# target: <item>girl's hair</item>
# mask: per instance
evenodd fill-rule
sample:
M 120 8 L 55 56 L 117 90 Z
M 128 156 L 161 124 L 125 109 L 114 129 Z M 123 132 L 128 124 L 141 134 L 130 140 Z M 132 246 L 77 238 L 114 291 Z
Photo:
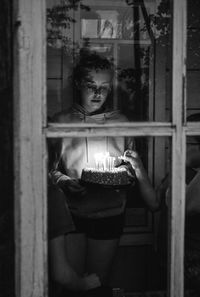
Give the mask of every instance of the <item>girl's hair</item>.
M 80 83 L 84 83 L 84 80 L 88 81 L 88 75 L 91 70 L 97 70 L 95 71 L 103 70 L 107 70 L 111 72 L 112 75 L 114 71 L 114 65 L 112 61 L 94 51 L 91 51 L 87 49 L 82 49 L 78 58 L 78 60 L 75 67 L 74 68 L 72 77 L 73 81 L 76 85 L 76 86 L 82 84 Z
M 80 105 L 81 101 L 81 93 L 80 95 L 81 86 L 88 82 L 91 79 L 89 74 L 91 70 L 99 71 L 106 70 L 110 71 L 112 77 L 114 74 L 114 64 L 112 60 L 110 60 L 104 56 L 97 53 L 97 52 L 86 49 L 82 49 L 79 55 L 71 77 L 71 81 L 73 88 L 73 92 L 74 102 L 79 103 Z M 110 108 L 112 103 L 112 90 L 108 95 L 104 108 Z

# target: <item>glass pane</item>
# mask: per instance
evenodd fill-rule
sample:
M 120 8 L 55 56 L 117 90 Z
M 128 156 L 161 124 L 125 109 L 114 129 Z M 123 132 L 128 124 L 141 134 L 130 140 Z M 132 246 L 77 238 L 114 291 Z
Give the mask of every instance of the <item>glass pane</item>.
M 200 74 L 200 29 L 200 4 L 198 1 L 194 1 L 188 0 L 188 14 L 187 19 L 188 17 L 187 30 L 187 116 L 200 112 L 199 88 Z M 188 121 L 200 121 L 200 118 L 197 116 L 193 116 L 189 118 L 188 117 Z
M 63 264 L 68 265 L 83 277 L 87 273 L 95 273 L 100 277 L 102 285 L 112 289 L 114 296 L 130 296 L 135 293 L 140 294 L 162 294 L 166 293 L 168 223 L 170 199 L 169 192 L 171 165 L 171 142 L 169 138 L 163 137 L 107 137 L 77 138 L 64 138 L 48 139 L 49 155 L 49 183 L 48 192 L 49 244 L 49 264 L 50 272 L 49 285 L 50 295 L 59 288 L 59 279 L 55 273 L 62 272 Z M 62 237 L 66 238 L 64 254 L 59 254 L 63 246 Z M 63 257 L 67 257 L 69 263 L 63 262 Z M 57 282 L 56 286 L 52 281 L 53 275 Z M 79 279 L 78 285 L 81 291 L 81 280 Z M 132 150 L 127 152 L 126 148 L 132 148 Z M 103 290 L 99 288 L 96 292 Z M 72 290 L 72 286 L 67 288 Z M 67 285 L 67 279 L 64 280 Z
M 118 86 L 117 91 L 118 105 L 123 114 L 125 114 L 130 121 L 134 121 L 141 120 L 146 121 L 149 117 L 149 102 L 150 96 L 149 92 L 150 88 L 150 65 L 150 57 L 151 51 L 150 45 L 140 45 L 136 44 L 132 45 L 122 44 L 118 46 Z
M 124 115 L 124 121 L 171 121 L 171 27 L 171 12 L 170 1 L 157 1 L 153 0 L 137 1 L 114 0 L 106 1 L 97 1 L 46 0 L 47 4 L 47 87 L 48 119 L 55 121 L 54 115 L 60 112 L 65 112 L 78 103 L 83 109 L 83 114 L 100 113 L 109 111 L 118 110 Z M 86 51 L 91 56 L 95 53 L 102 58 L 107 59 L 112 64 L 107 67 L 110 73 L 109 81 L 108 92 L 101 92 L 102 88 L 91 90 L 92 97 L 100 103 L 90 110 L 83 102 L 83 93 L 86 89 L 84 67 L 88 75 L 91 70 L 105 73 L 105 60 L 98 64 L 97 58 L 85 56 Z M 94 80 L 95 87 L 102 86 L 103 80 Z M 73 72 L 79 67 L 79 82 Z M 80 60 L 84 62 L 80 66 Z
M 200 205 L 199 203 L 200 185 L 199 181 L 200 177 L 199 171 L 200 165 L 200 136 L 195 136 L 191 137 L 187 137 L 187 143 L 186 176 L 186 211 L 185 234 L 185 282 L 186 292 L 193 292 L 194 296 L 198 296 L 199 292 L 200 274 L 200 233 L 198 228 L 200 217 Z

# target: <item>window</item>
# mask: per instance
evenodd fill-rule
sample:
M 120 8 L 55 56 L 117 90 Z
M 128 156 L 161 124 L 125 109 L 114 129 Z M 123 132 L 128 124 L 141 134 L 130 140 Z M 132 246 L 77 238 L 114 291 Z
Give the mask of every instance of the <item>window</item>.
M 78 133 L 78 137 L 103 135 L 116 136 L 169 136 L 172 140 L 172 190 L 171 231 L 170 244 L 171 248 L 169 268 L 169 288 L 170 296 L 183 297 L 183 247 L 184 225 L 184 202 L 185 156 L 186 136 L 200 135 L 199 123 L 186 123 L 184 116 L 185 106 L 185 83 L 186 21 L 186 3 L 182 0 L 173 0 L 173 36 L 172 69 L 168 68 L 168 73 L 172 72 L 172 106 L 167 109 L 172 111 L 172 121 L 170 113 L 166 120 L 159 119 L 159 111 L 152 107 L 155 102 L 154 92 L 149 84 L 147 95 L 149 105 L 147 109 L 146 117 L 139 122 L 130 122 L 114 125 L 93 125 L 89 124 L 83 125 L 72 124 L 66 125 L 49 125 L 46 120 L 46 96 L 45 49 L 46 45 L 45 24 L 45 1 L 32 2 L 28 0 L 25 5 L 21 3 L 15 6 L 15 20 L 20 24 L 16 32 L 15 47 L 15 73 L 14 77 L 15 95 L 15 164 L 16 168 L 15 193 L 15 207 L 16 213 L 15 220 L 16 242 L 16 296 L 47 296 L 47 264 L 46 187 L 46 139 L 54 137 L 75 137 Z M 123 14 L 123 9 L 108 7 L 104 8 L 94 5 L 95 17 L 84 13 L 79 16 L 81 27 L 79 32 L 73 32 L 73 37 L 79 39 L 90 38 L 92 46 L 114 56 L 119 55 L 119 65 L 124 62 L 124 53 L 130 45 L 129 37 L 131 33 L 127 27 L 123 28 L 116 20 L 117 16 Z M 50 73 L 48 83 L 56 93 L 58 103 L 55 108 L 62 108 L 63 103 L 61 93 L 63 86 L 63 77 L 66 73 L 59 73 L 60 69 L 55 62 L 54 73 Z M 154 62 L 153 71 L 149 63 L 147 74 L 145 66 L 141 68 L 145 75 L 144 81 L 150 81 L 155 74 L 155 65 L 160 66 Z M 148 33 L 144 30 L 141 41 L 145 53 L 150 51 L 150 43 Z M 105 27 L 108 11 L 111 16 L 109 26 Z M 55 102 L 49 100 L 48 105 L 50 117 L 50 111 Z M 65 57 L 57 53 L 50 52 L 53 57 L 58 54 L 59 59 Z M 136 7 L 134 12 L 139 15 L 142 11 Z M 114 106 L 120 104 L 120 100 L 112 103 Z M 74 14 L 78 19 L 78 10 Z M 133 51 L 133 59 L 137 52 Z M 146 110 L 146 106 L 138 107 Z M 56 70 L 58 77 L 54 77 Z

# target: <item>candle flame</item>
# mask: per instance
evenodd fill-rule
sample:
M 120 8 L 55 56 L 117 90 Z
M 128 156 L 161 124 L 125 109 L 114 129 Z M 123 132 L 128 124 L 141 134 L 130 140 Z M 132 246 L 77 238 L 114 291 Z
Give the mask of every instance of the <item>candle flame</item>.
M 114 165 L 115 157 L 111 157 L 109 152 L 104 152 L 106 153 L 98 153 L 94 154 L 95 163 L 96 167 L 96 169 L 106 170 L 110 170 L 114 169 Z

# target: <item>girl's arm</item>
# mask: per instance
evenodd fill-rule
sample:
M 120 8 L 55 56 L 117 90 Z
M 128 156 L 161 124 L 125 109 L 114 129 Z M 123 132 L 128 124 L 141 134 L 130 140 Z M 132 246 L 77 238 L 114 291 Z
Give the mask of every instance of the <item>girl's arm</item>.
M 52 140 L 48 143 L 49 161 L 49 178 L 53 184 L 55 184 L 59 186 L 63 191 L 66 194 L 70 193 L 75 194 L 84 195 L 85 193 L 85 188 L 81 185 L 77 179 L 74 179 L 64 173 L 64 169 L 62 170 L 64 167 L 62 156 L 62 139 L 58 139 L 60 140 Z
M 160 204 L 159 200 L 153 187 L 148 176 L 146 171 L 140 158 L 137 152 L 130 150 L 126 150 L 124 154 L 124 160 L 130 162 L 131 165 L 135 172 L 138 182 L 141 195 L 144 200 L 149 208 L 153 211 L 157 210 L 159 208 Z
M 85 291 L 94 288 L 99 287 L 101 284 L 98 276 L 94 273 L 86 276 L 79 276 L 70 264 L 70 262 L 67 257 L 66 253 L 65 236 L 63 235 L 50 240 L 50 252 L 49 250 L 50 258 L 50 266 L 51 276 L 54 281 L 61 284 L 67 288 L 73 291 Z

